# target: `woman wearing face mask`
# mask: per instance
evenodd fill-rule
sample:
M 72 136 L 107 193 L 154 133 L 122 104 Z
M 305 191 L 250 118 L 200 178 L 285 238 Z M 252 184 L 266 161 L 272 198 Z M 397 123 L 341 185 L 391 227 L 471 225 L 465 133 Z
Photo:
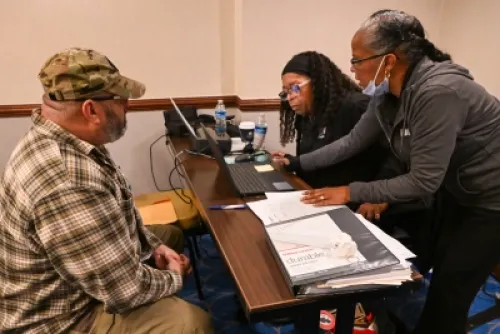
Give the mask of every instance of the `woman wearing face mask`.
M 361 94 L 361 88 L 357 85 L 347 76 L 325 55 L 311 51 L 307 51 L 296 55 L 287 63 L 282 72 L 282 91 L 279 95 L 282 101 L 280 112 L 280 133 L 282 146 L 296 139 L 296 152 L 297 156 L 311 152 L 336 140 L 349 133 L 365 111 L 370 100 L 369 96 Z M 283 154 L 289 163 L 285 168 L 290 171 L 296 171 L 301 178 L 312 187 L 338 186 L 355 181 L 366 181 L 373 180 L 378 171 L 383 157 L 381 150 L 376 147 L 372 147 L 353 157 L 336 165 L 318 169 L 312 172 L 304 171 L 297 167 L 298 158 Z
M 348 134 L 359 120 L 366 109 L 370 100 L 369 96 L 361 92 L 361 88 L 347 76 L 326 56 L 316 52 L 308 51 L 296 55 L 289 60 L 282 71 L 282 91 L 279 95 L 282 101 L 280 111 L 280 133 L 282 146 L 296 139 L 296 156 L 278 152 L 273 153 L 276 162 L 282 162 L 286 171 L 294 172 L 313 188 L 344 185 L 357 181 L 368 181 L 391 177 L 404 173 L 404 166 L 395 158 L 387 144 L 383 145 L 375 143 L 360 153 L 337 164 L 310 170 L 303 170 L 300 166 L 300 156 L 314 151 Z M 390 210 L 386 211 L 389 207 L 387 203 L 374 204 L 370 203 L 348 203 L 352 210 L 356 210 L 367 218 L 375 221 L 384 231 L 391 233 L 396 226 L 402 228 L 410 237 L 409 243 L 414 245 L 418 224 L 426 213 L 421 202 L 391 206 Z
M 415 333 L 465 333 L 468 310 L 476 293 L 500 259 L 500 140 L 500 102 L 475 81 L 466 69 L 451 62 L 450 56 L 437 49 L 425 36 L 424 29 L 417 18 L 399 11 L 384 11 L 365 22 L 352 39 L 352 70 L 366 93 L 374 96 L 367 111 L 348 135 L 316 151 L 300 156 L 301 169 L 312 170 L 341 162 L 372 144 L 381 133 L 387 138 L 392 150 L 407 167 L 406 174 L 390 179 L 371 182 L 355 182 L 346 186 L 308 191 L 304 195 L 304 202 L 318 205 L 343 204 L 350 202 L 404 202 L 436 193 L 434 217 L 429 223 L 425 244 L 427 251 L 418 268 L 424 273 L 432 267 L 433 273 L 425 306 Z

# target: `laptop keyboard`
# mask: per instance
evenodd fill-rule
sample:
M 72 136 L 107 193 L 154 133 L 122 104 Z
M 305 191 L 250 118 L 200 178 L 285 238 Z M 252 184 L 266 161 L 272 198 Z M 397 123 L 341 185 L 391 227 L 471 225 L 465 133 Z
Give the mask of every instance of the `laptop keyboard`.
M 271 185 L 268 184 L 262 180 L 262 176 L 256 170 L 253 164 L 245 163 L 234 164 L 228 165 L 230 172 L 236 186 L 241 194 L 262 194 L 267 191 L 273 190 Z

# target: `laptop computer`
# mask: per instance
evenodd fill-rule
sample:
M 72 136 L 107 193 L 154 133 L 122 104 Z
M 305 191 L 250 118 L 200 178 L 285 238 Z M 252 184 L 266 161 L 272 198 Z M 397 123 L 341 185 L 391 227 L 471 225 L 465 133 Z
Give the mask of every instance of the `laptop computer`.
M 199 137 L 195 130 L 191 125 L 179 108 L 173 99 L 173 98 L 170 97 L 169 99 L 177 114 L 185 126 L 191 137 L 192 136 L 194 138 L 199 138 Z
M 212 137 L 203 124 L 200 125 L 204 132 L 213 156 L 217 162 L 220 170 L 231 183 L 233 187 L 239 196 L 249 196 L 262 195 L 266 192 L 287 191 L 296 190 L 293 186 L 289 184 L 281 173 L 277 171 L 258 172 L 255 166 L 261 165 L 256 162 L 243 162 L 232 164 L 228 164 L 225 159 L 219 146 L 213 137 Z
M 180 109 L 172 98 L 170 98 L 171 103 L 176 113 L 186 128 L 189 135 L 190 145 L 190 149 L 196 152 L 201 153 L 212 155 L 210 154 L 208 142 L 205 138 L 203 130 L 199 128 L 194 128 L 186 118 L 183 114 Z M 226 133 L 222 136 L 217 136 L 217 142 L 223 153 L 224 152 L 229 152 L 231 148 L 231 138 Z M 197 115 L 197 121 L 201 125 L 200 118 Z

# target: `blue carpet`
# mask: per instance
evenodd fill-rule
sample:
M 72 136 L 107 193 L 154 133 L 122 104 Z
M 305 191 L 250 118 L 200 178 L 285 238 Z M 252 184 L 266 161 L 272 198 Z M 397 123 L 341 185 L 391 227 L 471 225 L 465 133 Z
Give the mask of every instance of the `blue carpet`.
M 194 280 L 192 275 L 188 278 L 180 297 L 205 309 L 212 315 L 213 322 L 217 333 L 226 334 L 274 334 L 278 333 L 285 334 L 295 333 L 292 325 L 276 327 L 263 323 L 249 324 L 244 317 L 236 295 L 234 284 L 223 262 L 218 253 L 210 236 L 205 235 L 200 240 L 199 244 L 202 257 L 198 261 L 199 270 L 206 301 L 199 301 Z M 416 322 L 424 301 L 427 284 L 424 284 L 423 288 L 404 301 L 398 300 L 389 301 L 389 305 L 411 329 Z M 494 299 L 480 291 L 477 296 L 470 310 L 471 315 L 481 311 L 494 305 Z M 470 334 L 485 334 L 500 333 L 500 318 L 473 330 Z M 500 285 L 494 278 L 489 278 L 485 285 L 485 290 L 489 293 L 500 292 Z
M 500 293 L 500 286 L 499 282 L 492 277 L 490 277 L 485 284 L 484 289 L 486 291 L 486 295 L 483 290 L 478 293 L 472 306 L 469 313 L 471 315 L 475 314 L 489 308 L 495 304 L 494 298 L 490 294 Z M 472 334 L 495 333 L 500 333 L 500 319 L 496 319 L 495 321 L 490 322 L 475 329 L 471 332 Z

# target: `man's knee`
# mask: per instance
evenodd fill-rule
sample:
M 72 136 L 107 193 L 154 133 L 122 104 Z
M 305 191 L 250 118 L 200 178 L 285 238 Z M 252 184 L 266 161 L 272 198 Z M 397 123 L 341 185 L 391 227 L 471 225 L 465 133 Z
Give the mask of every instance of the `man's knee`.
M 136 334 L 161 334 L 168 333 L 175 334 L 179 333 L 188 334 L 213 334 L 214 332 L 210 317 L 207 312 L 196 306 L 188 303 L 181 299 L 176 297 L 169 297 L 159 300 L 154 303 L 142 306 L 123 314 L 108 314 L 104 312 L 102 307 L 100 308 L 91 333 L 101 334 L 99 333 L 117 334 L 128 332 Z
M 210 315 L 205 311 L 199 307 L 195 305 L 185 302 L 186 307 L 190 310 L 186 312 L 185 327 L 187 332 L 199 333 L 200 332 L 206 334 L 210 333 L 210 334 L 214 332 Z
M 154 307 L 165 321 L 166 329 L 172 323 L 179 325 L 184 329 L 183 333 L 210 334 L 214 332 L 211 319 L 209 314 L 199 307 L 176 297 L 170 297 L 158 301 Z M 169 313 L 168 317 L 164 316 Z

